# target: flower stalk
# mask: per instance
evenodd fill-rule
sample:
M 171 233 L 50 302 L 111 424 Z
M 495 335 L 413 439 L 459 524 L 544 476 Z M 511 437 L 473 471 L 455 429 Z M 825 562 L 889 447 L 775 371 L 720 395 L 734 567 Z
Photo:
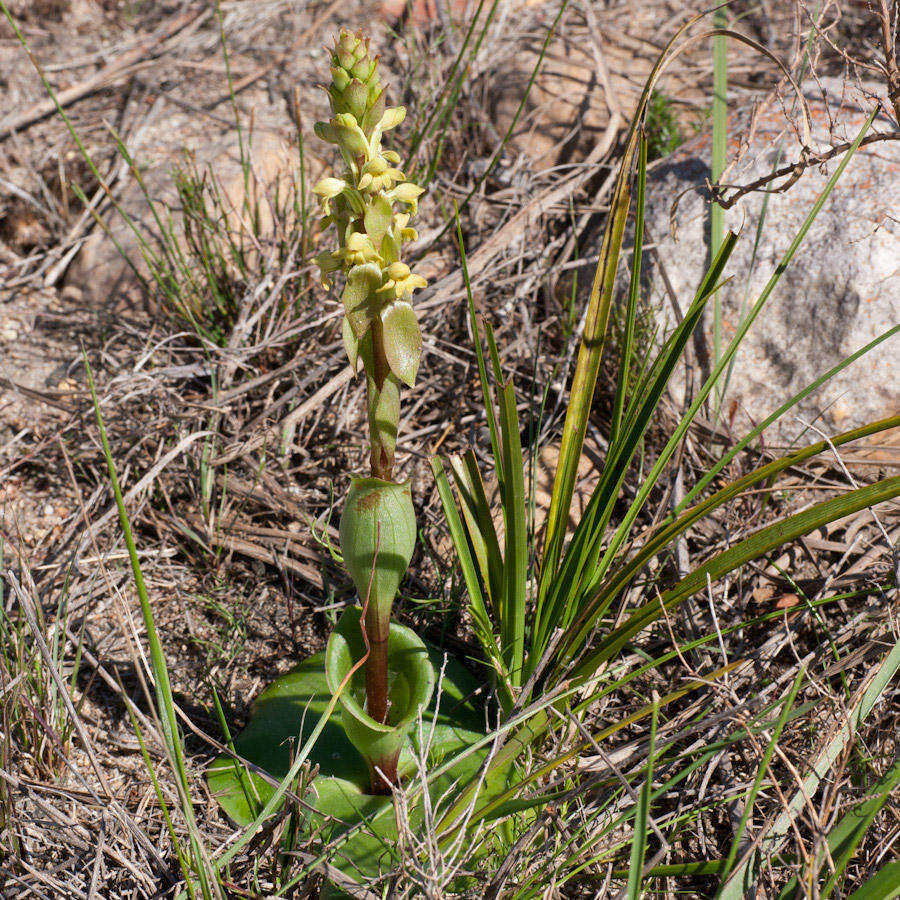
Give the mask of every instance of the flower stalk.
M 405 107 L 387 107 L 377 59 L 370 54 L 368 38 L 342 29 L 331 51 L 331 83 L 326 88 L 333 117 L 315 125 L 316 135 L 337 147 L 344 164 L 342 175 L 323 178 L 314 187 L 324 214 L 322 229 L 335 228 L 338 248 L 320 253 L 316 258 L 324 285 L 331 288 L 335 274 L 342 274 L 343 340 L 351 366 L 365 374 L 371 478 L 354 478 L 341 519 L 341 547 L 346 565 L 364 605 L 368 657 L 365 670 L 366 714 L 381 726 L 391 722 L 388 651 L 391 607 L 415 546 L 416 527 L 409 486 L 392 481 L 399 418 L 401 385 L 413 387 L 421 358 L 422 338 L 411 300 L 413 291 L 427 284 L 402 261 L 402 246 L 418 237 L 409 223 L 423 189 L 405 178 L 397 152 L 381 147 L 384 134 L 404 121 Z

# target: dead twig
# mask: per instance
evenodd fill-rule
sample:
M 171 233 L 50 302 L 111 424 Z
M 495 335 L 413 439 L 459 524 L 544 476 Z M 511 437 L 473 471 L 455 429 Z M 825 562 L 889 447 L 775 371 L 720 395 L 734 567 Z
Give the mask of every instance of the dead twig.
M 125 52 L 105 65 L 100 71 L 76 85 L 57 92 L 55 98 L 48 98 L 39 102 L 24 112 L 7 118 L 0 123 L 0 141 L 54 113 L 60 107 L 64 108 L 104 87 L 133 74 L 172 48 L 176 42 L 194 31 L 213 15 L 212 9 L 187 12 L 167 22 L 153 34 L 134 48 Z M 43 76 L 43 70 L 29 47 L 25 46 L 25 50 L 36 70 Z

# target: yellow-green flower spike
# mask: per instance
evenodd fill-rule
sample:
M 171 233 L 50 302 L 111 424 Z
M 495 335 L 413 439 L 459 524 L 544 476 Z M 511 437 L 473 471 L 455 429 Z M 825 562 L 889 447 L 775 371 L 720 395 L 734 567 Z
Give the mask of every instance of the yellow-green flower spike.
M 424 189 L 406 179 L 398 153 L 381 148 L 383 135 L 404 121 L 405 107 L 385 107 L 385 89 L 379 77 L 378 59 L 370 54 L 368 38 L 343 29 L 331 50 L 331 83 L 327 88 L 333 118 L 315 125 L 317 136 L 336 145 L 346 166 L 342 174 L 321 179 L 314 187 L 324 214 L 322 228 L 336 227 L 338 248 L 316 256 L 323 283 L 330 288 L 336 271 L 345 275 L 343 336 L 351 366 L 361 359 L 368 383 L 368 406 L 372 452 L 373 475 L 387 480 L 391 477 L 399 411 L 399 383 L 412 385 L 420 362 L 422 339 L 411 303 L 413 291 L 426 287 L 426 281 L 401 260 L 403 244 L 417 239 L 417 231 L 408 224 Z

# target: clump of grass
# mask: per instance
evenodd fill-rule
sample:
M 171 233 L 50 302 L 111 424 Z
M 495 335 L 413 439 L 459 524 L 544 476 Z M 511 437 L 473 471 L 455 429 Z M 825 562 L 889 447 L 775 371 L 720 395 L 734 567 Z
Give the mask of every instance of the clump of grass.
M 68 668 L 68 688 L 73 689 L 78 680 L 81 661 L 81 643 L 76 649 L 74 660 L 63 666 L 70 625 L 67 585 L 63 591 L 52 619 L 48 620 L 40 604 L 35 603 L 31 612 L 34 628 L 21 610 L 16 614 L 15 597 L 4 594 L 4 579 L 0 577 L 0 706 L 0 725 L 4 738 L 0 743 L 0 758 L 5 758 L 2 764 L 9 772 L 12 754 L 17 757 L 20 765 L 26 762 L 33 776 L 49 774 L 56 776 L 64 769 L 69 752 L 73 730 L 59 686 L 50 673 L 51 666 L 59 671 Z M 38 632 L 49 652 L 49 661 L 42 654 L 34 629 Z M 0 537 L 0 572 L 4 571 L 4 548 Z M 2 793 L 5 787 L 0 786 L 0 808 L 3 804 Z
M 122 219 L 136 246 L 136 253 L 130 253 L 86 196 L 84 184 L 71 184 L 72 191 L 117 248 L 144 291 L 164 315 L 193 330 L 201 341 L 222 348 L 234 340 L 238 318 L 251 319 L 264 301 L 259 288 L 274 273 L 282 273 L 307 246 L 306 162 L 299 113 L 293 112 L 299 163 L 272 186 L 261 187 L 256 178 L 253 151 L 253 129 L 243 126 L 234 93 L 223 26 L 220 30 L 227 80 L 236 122 L 242 190 L 236 198 L 228 196 L 215 172 L 200 167 L 189 153 L 172 173 L 178 202 L 175 216 L 166 204 L 153 196 L 124 140 L 111 125 L 107 126 L 122 164 L 126 165 L 144 197 L 150 233 L 128 213 L 113 194 L 31 52 L 23 33 L 2 1 L 0 7 L 19 41 L 30 55 L 47 92 L 67 126 L 89 175 Z M 292 309 L 297 296 L 286 281 L 276 282 L 277 303 L 268 298 L 268 323 Z M 249 337 L 239 329 L 237 336 L 244 341 Z
M 237 197 L 230 197 L 211 168 L 201 168 L 192 154 L 187 153 L 172 173 L 177 197 L 177 215 L 173 217 L 158 201 L 154 200 L 136 168 L 132 167 L 156 226 L 154 249 L 144 240 L 139 241 L 141 264 L 132 267 L 150 297 L 155 298 L 164 314 L 195 331 L 200 338 L 222 348 L 231 341 L 239 316 L 250 317 L 256 310 L 247 304 L 247 298 L 259 293 L 258 285 L 274 279 L 292 264 L 306 244 L 305 178 L 302 159 L 302 135 L 297 141 L 301 159 L 300 168 L 286 172 L 271 186 L 261 187 L 255 174 L 251 135 L 241 137 L 240 154 L 241 187 Z M 270 319 L 290 312 L 297 296 L 289 283 L 280 283 L 278 302 L 271 305 Z M 119 142 L 120 153 L 127 158 L 127 149 Z
M 724 660 L 688 682 L 634 708 L 604 727 L 590 724 L 589 710 L 605 698 L 629 696 L 644 677 L 666 684 L 664 672 L 672 656 L 645 643 L 658 625 L 699 592 L 708 592 L 711 604 L 715 584 L 736 576 L 745 565 L 839 518 L 900 495 L 900 476 L 849 489 L 743 536 L 668 582 L 646 578 L 645 572 L 674 556 L 686 533 L 749 488 L 766 483 L 798 462 L 828 452 L 833 443 L 845 444 L 900 426 L 898 415 L 762 464 L 735 481 L 722 480 L 714 494 L 704 493 L 736 455 L 805 396 L 859 355 L 844 361 L 778 409 L 703 474 L 687 494 L 640 532 L 636 526 L 649 499 L 671 476 L 691 424 L 704 407 L 863 138 L 875 114 L 870 117 L 820 195 L 731 342 L 717 354 L 712 372 L 653 460 L 640 466 L 640 449 L 695 327 L 723 282 L 737 234 L 723 234 L 705 276 L 678 327 L 658 351 L 636 344 L 648 140 L 644 127 L 659 70 L 674 46 L 675 37 L 650 75 L 631 129 L 608 219 L 572 384 L 544 539 L 528 530 L 528 505 L 516 397 L 512 381 L 505 378 L 490 324 L 484 324 L 487 353 L 470 288 L 469 308 L 504 523 L 502 536 L 495 526 L 474 452 L 452 461 L 449 477 L 440 459 L 433 460 L 433 470 L 469 595 L 472 620 L 512 737 L 487 767 L 501 766 L 527 748 L 536 751 L 561 719 L 578 729 L 578 737 L 495 796 L 470 782 L 436 827 L 456 834 L 455 820 L 470 803 L 477 809 L 465 827 L 504 816 L 511 806 L 539 810 L 562 795 L 571 800 L 589 785 L 568 767 L 582 753 L 603 754 L 602 743 L 638 722 L 651 725 L 649 748 L 632 777 L 645 779 L 640 793 L 612 767 L 627 789 L 618 804 L 604 802 L 591 810 L 593 841 L 630 820 L 632 845 L 625 891 L 630 898 L 641 895 L 643 879 L 656 863 L 644 864 L 644 850 L 650 841 L 650 809 L 655 798 L 686 776 L 701 755 L 680 756 L 678 739 L 661 749 L 657 735 L 675 727 L 679 705 L 694 691 L 727 679 L 741 661 L 728 659 L 713 608 L 715 630 L 696 639 L 695 646 L 719 640 Z M 611 318 L 611 309 L 626 223 L 633 201 L 636 207 L 635 241 L 622 355 L 606 459 L 586 510 L 570 538 L 567 533 L 575 480 Z M 727 733 L 726 744 L 744 739 L 757 727 L 774 728 L 751 791 L 742 796 L 747 810 L 752 809 L 775 744 L 806 678 L 802 668 L 786 701 L 766 702 L 741 729 Z M 746 814 L 726 859 L 711 867 L 725 893 L 737 883 L 733 872 Z M 626 841 L 616 841 L 593 861 L 618 859 Z M 670 839 L 656 826 L 657 860 L 670 852 Z M 651 773 L 669 771 L 662 792 L 653 792 Z M 897 332 L 893 328 L 859 351 L 864 352 Z M 625 661 L 635 647 L 644 647 L 630 666 Z M 461 233 L 458 229 L 463 271 L 467 267 Z M 537 554 L 527 552 L 536 541 L 543 545 Z M 570 878 L 584 865 L 573 860 Z
M 648 144 L 648 161 L 652 161 L 669 155 L 682 144 L 684 139 L 680 129 L 674 109 L 673 102 L 663 90 L 654 90 L 650 97 L 646 112 L 646 116 L 644 125 Z

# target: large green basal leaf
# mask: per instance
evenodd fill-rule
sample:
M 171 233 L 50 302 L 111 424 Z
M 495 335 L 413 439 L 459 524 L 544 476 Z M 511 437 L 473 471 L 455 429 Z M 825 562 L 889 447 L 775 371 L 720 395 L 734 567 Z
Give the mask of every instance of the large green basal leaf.
M 336 707 L 308 758 L 320 771 L 303 800 L 317 812 L 308 812 L 307 823 L 325 843 L 366 819 L 369 823 L 348 839 L 331 863 L 353 878 L 370 877 L 391 868 L 398 834 L 391 798 L 365 794 L 370 778 L 363 758 L 344 735 L 340 706 Z M 308 737 L 331 699 L 324 672 L 324 654 L 316 654 L 270 684 L 255 701 L 249 723 L 233 743 L 237 754 L 279 782 L 289 772 L 292 756 Z M 428 755 L 429 768 L 438 764 L 485 736 L 485 692 L 476 695 L 480 684 L 458 661 L 444 661 L 441 651 L 429 646 L 429 655 L 437 673 L 445 669 L 422 725 L 426 739 L 435 720 L 434 736 Z M 206 776 L 210 791 L 227 815 L 239 825 L 248 825 L 275 790 L 261 775 L 224 755 L 216 758 Z M 466 757 L 428 785 L 433 801 L 472 777 L 486 756 L 487 747 Z M 416 773 L 410 740 L 402 750 L 398 770 L 402 779 L 409 779 Z M 410 825 L 414 829 L 422 822 L 421 801 L 410 805 Z M 413 726 L 411 740 L 418 743 L 417 727 Z M 436 702 L 440 707 L 435 719 Z

